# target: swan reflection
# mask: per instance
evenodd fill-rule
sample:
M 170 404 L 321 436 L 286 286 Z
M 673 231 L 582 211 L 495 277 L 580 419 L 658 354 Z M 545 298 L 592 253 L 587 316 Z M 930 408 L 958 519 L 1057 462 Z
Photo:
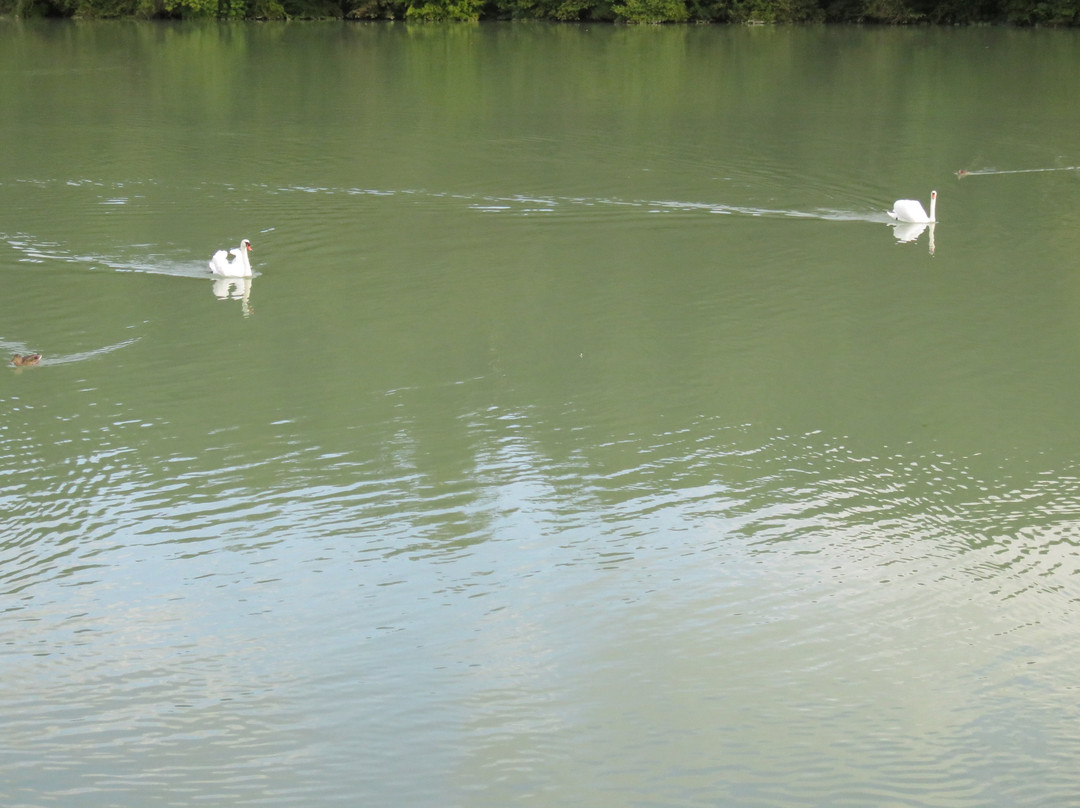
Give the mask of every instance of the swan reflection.
M 252 277 L 219 277 L 214 280 L 212 290 L 215 297 L 220 300 L 240 300 L 243 316 L 247 317 L 253 315 L 253 309 L 250 303 L 250 297 L 252 286 Z
M 935 251 L 935 223 L 898 223 L 893 226 L 892 224 L 894 236 L 898 242 L 906 243 L 915 241 L 924 231 L 929 230 L 929 251 L 932 256 Z

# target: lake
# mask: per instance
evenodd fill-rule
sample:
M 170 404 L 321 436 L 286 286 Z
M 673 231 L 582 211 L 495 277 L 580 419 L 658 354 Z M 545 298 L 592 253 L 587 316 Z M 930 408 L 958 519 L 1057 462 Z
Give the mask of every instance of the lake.
M 96 23 L 0 20 L 0 352 L 43 355 L 39 364 L 0 373 L 0 802 L 7 806 L 761 806 L 1062 806 L 1080 799 L 1077 687 L 1080 621 L 1080 147 L 1080 31 L 708 26 Z M 207 259 L 249 237 L 254 278 L 212 279 Z M 928 201 L 938 191 L 937 224 L 895 227 L 886 212 L 899 197 Z

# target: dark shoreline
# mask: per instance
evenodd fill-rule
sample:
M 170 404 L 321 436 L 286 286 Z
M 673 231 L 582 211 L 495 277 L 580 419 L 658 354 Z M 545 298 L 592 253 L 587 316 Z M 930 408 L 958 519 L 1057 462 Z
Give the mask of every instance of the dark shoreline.
M 778 24 L 852 24 L 960 26 L 986 25 L 1018 27 L 1072 27 L 1080 25 L 1080 0 L 985 0 L 961 4 L 955 0 L 0 0 L 0 18 L 189 20 L 198 19 L 270 21 L 279 20 L 456 21 L 522 21 L 662 24 L 679 23 L 755 25 Z

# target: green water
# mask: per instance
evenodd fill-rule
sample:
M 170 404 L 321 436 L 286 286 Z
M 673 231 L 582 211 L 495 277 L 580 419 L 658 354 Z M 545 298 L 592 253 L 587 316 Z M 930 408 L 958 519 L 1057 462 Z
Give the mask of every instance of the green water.
M 31 23 L 2 20 L 0 37 L 0 351 L 43 354 L 40 365 L 0 373 L 0 802 L 6 806 L 253 805 L 1066 805 L 1080 794 L 1076 744 L 1078 436 L 1080 109 L 1074 102 L 1080 34 L 1068 31 L 467 25 Z M 250 238 L 256 277 L 231 287 L 206 271 L 211 253 Z M 938 224 L 905 236 L 884 213 L 898 197 L 928 199 L 938 190 Z

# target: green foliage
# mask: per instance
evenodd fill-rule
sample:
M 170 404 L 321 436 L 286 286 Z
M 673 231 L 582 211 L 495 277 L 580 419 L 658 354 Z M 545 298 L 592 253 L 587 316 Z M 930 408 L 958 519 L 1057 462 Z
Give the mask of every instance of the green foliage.
M 276 4 L 281 6 L 282 12 L 286 18 L 311 19 L 318 19 L 339 18 L 345 16 L 345 11 L 335 0 L 271 0 Z M 260 0 L 252 0 L 254 4 Z
M 23 18 L 33 18 L 58 15 L 63 12 L 47 0 L 0 0 L 0 15 L 10 15 Z
M 721 23 L 731 22 L 731 0 L 685 0 L 690 20 L 698 22 Z
M 600 7 L 592 0 L 498 0 L 496 15 L 499 19 L 529 20 L 581 21 L 587 19 L 611 19 L 611 14 L 598 16 L 596 12 Z M 609 11 L 609 6 L 603 5 L 604 12 Z
M 919 21 L 921 15 L 914 11 L 902 0 L 865 0 L 863 10 L 860 16 L 861 20 L 891 24 L 908 24 Z
M 585 19 L 612 19 L 610 6 L 604 5 L 599 7 L 588 0 L 562 0 L 553 4 L 550 13 L 545 15 L 557 21 L 577 21 Z
M 928 3 L 924 13 L 925 19 L 932 23 L 945 24 L 970 24 L 998 20 L 999 0 L 941 0 L 940 2 Z
M 343 16 L 348 19 L 376 19 L 389 20 L 404 19 L 406 15 L 408 6 L 407 0 L 347 0 L 347 4 L 343 9 Z
M 418 6 L 410 2 L 406 10 L 406 20 L 430 22 L 437 21 L 475 21 L 479 19 L 483 4 L 483 0 L 427 0 Z
M 612 9 L 620 21 L 632 23 L 648 23 L 683 22 L 688 19 L 689 13 L 684 0 L 623 0 L 623 2 L 613 4 Z
M 288 14 L 279 0 L 254 0 L 251 4 L 249 15 L 252 18 L 262 20 L 283 20 L 288 18 Z
M 1007 0 L 1003 3 L 1006 23 L 1019 25 L 1038 25 L 1059 26 L 1080 24 L 1080 9 L 1076 0 L 1047 0 L 1040 2 L 1031 2 L 1031 0 Z
M 741 23 L 756 22 L 767 23 L 791 23 L 817 21 L 824 18 L 824 12 L 815 0 L 733 0 L 730 13 L 730 21 Z
M 187 18 L 210 18 L 219 16 L 219 0 L 164 0 L 163 5 L 165 12 Z
M 237 20 L 242 19 L 279 20 L 291 18 L 322 19 L 408 20 L 417 22 L 474 21 L 481 19 L 579 21 L 617 21 L 629 23 L 677 23 L 681 22 L 752 23 L 857 22 L 897 25 L 922 23 L 947 24 L 1004 23 L 1025 26 L 1080 26 L 1080 0 L 0 0 L 0 13 L 23 17 L 55 16 L 81 18 L 106 18 L 127 17 Z

